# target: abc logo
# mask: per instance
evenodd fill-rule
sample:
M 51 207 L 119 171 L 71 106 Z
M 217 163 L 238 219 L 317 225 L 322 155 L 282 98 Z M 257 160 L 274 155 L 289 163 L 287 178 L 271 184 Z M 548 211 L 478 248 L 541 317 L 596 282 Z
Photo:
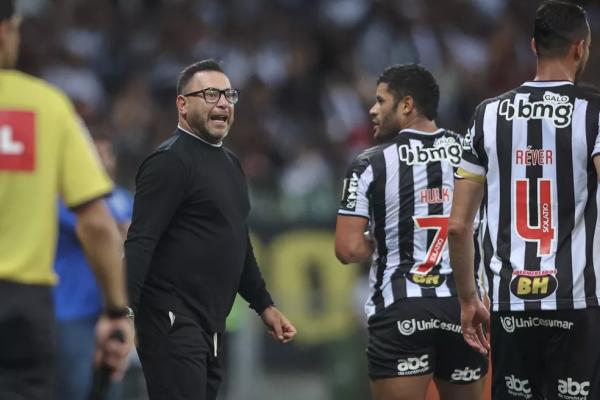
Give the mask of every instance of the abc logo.
M 527 394 L 531 393 L 531 389 L 529 386 L 529 381 L 526 379 L 521 380 L 517 378 L 512 374 L 509 376 L 505 376 L 506 385 L 509 390 L 520 393 Z
M 429 365 L 428 359 L 428 355 L 426 354 L 420 357 L 411 357 L 404 359 L 400 359 L 397 367 L 399 374 L 404 373 L 408 371 L 414 371 L 423 368 L 427 368 Z
M 558 285 L 556 278 L 551 275 L 547 275 L 543 276 L 538 276 L 534 277 L 524 276 L 518 276 L 512 280 L 510 285 L 511 291 L 514 295 L 524 300 L 538 300 L 548 296 L 554 292 Z
M 461 381 L 468 382 L 480 379 L 481 377 L 481 367 L 473 370 L 468 367 L 464 369 L 455 369 L 451 376 L 451 381 Z
M 581 395 L 582 396 L 586 396 L 589 394 L 589 390 L 590 382 L 586 381 L 581 383 L 575 381 L 570 377 L 568 377 L 567 380 L 558 379 L 558 390 L 560 394 L 566 395 L 577 396 Z

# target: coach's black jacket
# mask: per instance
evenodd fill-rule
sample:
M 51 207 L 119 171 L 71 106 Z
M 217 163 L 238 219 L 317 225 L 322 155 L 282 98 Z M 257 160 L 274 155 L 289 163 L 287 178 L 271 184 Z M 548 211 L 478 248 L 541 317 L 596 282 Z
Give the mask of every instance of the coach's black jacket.
M 130 304 L 136 310 L 144 305 L 195 317 L 208 332 L 222 332 L 237 291 L 259 315 L 272 301 L 257 265 L 250 242 L 246 222 L 250 208 L 246 181 L 239 162 L 232 152 L 225 148 L 213 146 L 178 128 L 173 136 L 159 146 L 157 150 L 144 160 L 136 176 L 136 189 L 132 222 L 125 245 L 125 253 Z

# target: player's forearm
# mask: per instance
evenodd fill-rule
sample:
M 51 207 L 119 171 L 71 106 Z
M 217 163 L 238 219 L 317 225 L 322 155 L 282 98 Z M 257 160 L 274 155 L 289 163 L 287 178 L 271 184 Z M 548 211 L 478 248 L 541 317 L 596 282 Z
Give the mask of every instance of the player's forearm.
M 79 219 L 76 230 L 83 249 L 96 277 L 102 291 L 106 308 L 127 306 L 127 298 L 125 290 L 124 273 L 122 258 L 122 240 L 115 222 L 114 223 L 107 210 L 96 215 L 89 215 Z
M 368 260 L 371 256 L 374 250 L 374 246 L 373 241 L 363 234 L 353 240 L 336 239 L 335 250 L 337 259 L 344 264 L 363 262 Z
M 464 225 L 460 226 L 451 226 L 449 230 L 448 245 L 449 243 L 450 260 L 455 280 L 456 286 L 458 292 L 459 300 L 467 300 L 477 295 L 477 291 L 474 276 L 474 255 L 473 232 L 472 228 Z

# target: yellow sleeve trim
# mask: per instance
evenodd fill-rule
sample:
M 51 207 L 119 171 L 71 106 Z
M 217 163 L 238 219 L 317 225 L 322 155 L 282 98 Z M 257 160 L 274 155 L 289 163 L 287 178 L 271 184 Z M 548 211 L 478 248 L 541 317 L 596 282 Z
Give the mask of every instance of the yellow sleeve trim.
M 486 179 L 485 176 L 483 176 L 469 172 L 464 169 L 460 167 L 459 167 L 456 173 L 462 178 L 482 184 L 484 184 Z

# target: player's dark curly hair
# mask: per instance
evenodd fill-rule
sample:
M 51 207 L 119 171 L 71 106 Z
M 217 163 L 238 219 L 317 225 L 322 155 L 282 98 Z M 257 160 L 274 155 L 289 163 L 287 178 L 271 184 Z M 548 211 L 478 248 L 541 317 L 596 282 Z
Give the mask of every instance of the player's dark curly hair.
M 585 39 L 589 32 L 589 27 L 586 13 L 584 9 L 576 4 L 558 0 L 549 0 L 543 2 L 536 11 L 533 33 L 533 37 L 535 41 L 537 53 L 539 58 L 551 58 L 560 57 L 566 54 L 571 45 Z
M 200 61 L 196 62 L 186 67 L 180 74 L 177 84 L 177 94 L 180 95 L 193 76 L 198 72 L 205 71 L 216 71 L 224 73 L 224 72 L 219 63 L 213 59 L 207 59 Z
M 385 69 L 379 78 L 376 84 L 385 83 L 388 85 L 388 91 L 394 96 L 394 108 L 406 96 L 412 97 L 416 108 L 420 113 L 430 120 L 434 120 L 437 118 L 439 99 L 439 87 L 434 77 L 428 70 L 421 66 L 416 64 L 403 64 L 401 65 L 393 65 Z

